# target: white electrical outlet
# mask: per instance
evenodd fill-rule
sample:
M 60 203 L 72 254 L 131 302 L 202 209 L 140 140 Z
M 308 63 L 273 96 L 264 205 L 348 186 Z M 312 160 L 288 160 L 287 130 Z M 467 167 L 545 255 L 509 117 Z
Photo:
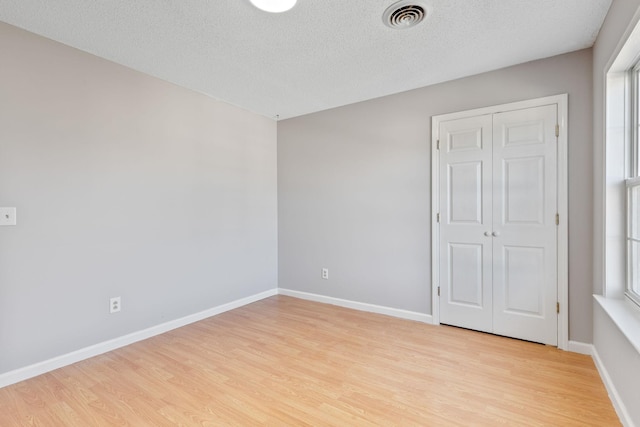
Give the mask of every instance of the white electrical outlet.
M 110 314 L 112 314 L 121 311 L 121 297 L 114 297 L 110 299 Z
M 322 272 L 321 275 L 322 279 L 328 280 L 329 276 L 328 268 L 322 268 Z
M 5 225 L 9 226 L 16 225 L 16 207 L 0 207 L 0 225 Z

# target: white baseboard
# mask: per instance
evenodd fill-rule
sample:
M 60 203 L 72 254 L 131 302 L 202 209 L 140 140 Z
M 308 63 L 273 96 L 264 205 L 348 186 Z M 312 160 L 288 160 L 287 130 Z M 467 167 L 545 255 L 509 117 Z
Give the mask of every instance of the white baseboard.
M 357 310 L 387 315 L 394 317 L 422 322 L 422 323 L 433 324 L 433 319 L 431 315 L 399 309 L 348 300 L 310 293 L 280 288 L 279 287 L 278 294 L 312 301 L 334 305 Z
M 620 397 L 610 376 L 599 355 L 595 346 L 593 346 L 592 357 L 612 403 L 617 414 L 623 426 L 628 427 L 635 427 L 635 426 L 625 406 Z
M 591 356 L 593 354 L 594 348 L 592 344 L 590 344 L 574 341 L 568 341 L 567 351 Z
M 277 288 L 227 303 L 190 315 L 154 326 L 149 328 L 87 347 L 44 361 L 8 372 L 0 375 L 0 388 L 49 372 L 54 370 L 137 342 L 169 331 L 243 306 L 278 294 Z

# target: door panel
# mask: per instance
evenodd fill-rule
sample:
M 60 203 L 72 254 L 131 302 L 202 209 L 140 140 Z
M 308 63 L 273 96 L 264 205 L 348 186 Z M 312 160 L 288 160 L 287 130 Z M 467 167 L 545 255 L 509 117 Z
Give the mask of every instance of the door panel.
M 446 150 L 449 152 L 477 150 L 482 150 L 483 146 L 483 132 L 482 127 L 471 126 L 471 128 L 449 129 L 449 134 L 445 137 L 446 145 Z
M 481 161 L 468 162 L 449 164 L 447 177 L 449 198 L 448 221 L 449 224 L 482 224 L 482 205 L 483 201 L 482 186 L 482 178 L 483 166 Z
M 494 333 L 548 344 L 557 345 L 557 228 L 555 221 L 557 210 L 557 147 L 555 131 L 557 120 L 557 105 L 551 105 L 495 114 L 493 118 L 494 137 L 493 142 L 493 231 L 498 235 L 493 240 L 493 285 Z
M 540 290 L 544 288 L 544 248 L 504 246 L 504 269 L 503 274 L 505 282 L 504 305 L 505 312 L 531 316 L 544 316 L 543 292 Z
M 512 147 L 518 145 L 534 145 L 536 144 L 545 145 L 545 124 L 544 120 L 539 120 L 537 117 L 532 120 L 525 120 L 507 123 L 502 123 L 499 131 L 501 132 L 500 139 L 504 147 Z M 520 111 L 528 111 L 529 109 Z
M 450 288 L 448 304 L 467 305 L 482 309 L 484 304 L 483 297 L 483 250 L 482 245 L 477 244 L 449 243 L 449 266 Z
M 544 185 L 544 157 L 537 157 L 505 159 L 503 163 L 504 167 L 504 223 L 510 225 L 525 224 L 540 225 L 544 223 L 545 192 Z
M 441 322 L 458 326 L 491 332 L 492 328 L 491 251 L 491 239 L 483 234 L 490 231 L 492 202 L 491 195 L 491 115 L 440 123 L 441 144 L 439 174 L 443 187 L 440 192 L 440 262 L 439 269 L 442 282 L 440 310 Z

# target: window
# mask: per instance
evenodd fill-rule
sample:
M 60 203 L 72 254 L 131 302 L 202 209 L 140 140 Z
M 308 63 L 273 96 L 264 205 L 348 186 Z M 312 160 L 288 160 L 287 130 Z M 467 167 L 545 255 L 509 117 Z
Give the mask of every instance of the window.
M 636 303 L 640 305 L 640 62 L 635 64 L 629 71 L 628 86 L 630 93 L 631 107 L 630 105 L 629 136 L 630 146 L 628 151 L 630 159 L 628 166 L 630 172 L 626 181 L 627 192 L 626 203 L 627 229 L 626 234 L 627 246 L 626 250 L 627 256 L 626 295 Z
M 627 296 L 640 305 L 640 177 L 635 177 L 627 180 L 627 255 Z

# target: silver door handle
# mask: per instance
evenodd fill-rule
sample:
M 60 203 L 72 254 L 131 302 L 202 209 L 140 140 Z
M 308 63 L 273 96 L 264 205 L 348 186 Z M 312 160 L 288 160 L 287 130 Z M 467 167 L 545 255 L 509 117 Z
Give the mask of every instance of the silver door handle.
M 484 231 L 484 236 L 488 237 L 492 234 L 490 232 L 486 231 L 485 233 Z
M 497 237 L 500 236 L 500 232 L 494 231 L 492 234 L 493 237 Z

